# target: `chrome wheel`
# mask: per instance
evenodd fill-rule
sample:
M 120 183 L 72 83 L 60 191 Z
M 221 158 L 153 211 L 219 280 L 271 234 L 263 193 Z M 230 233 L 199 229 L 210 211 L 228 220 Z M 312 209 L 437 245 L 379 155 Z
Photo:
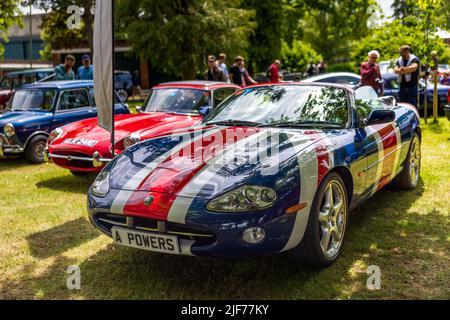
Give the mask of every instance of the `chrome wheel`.
M 343 241 L 346 226 L 347 210 L 347 200 L 344 188 L 340 182 L 336 180 L 331 180 L 326 187 L 322 201 L 319 214 L 320 240 L 320 245 L 323 253 L 327 259 L 332 260 L 338 255 Z
M 412 186 L 415 187 L 418 185 L 420 175 L 421 163 L 421 156 L 420 141 L 419 139 L 416 135 L 413 139 L 411 146 L 410 155 L 409 171 L 410 181 Z

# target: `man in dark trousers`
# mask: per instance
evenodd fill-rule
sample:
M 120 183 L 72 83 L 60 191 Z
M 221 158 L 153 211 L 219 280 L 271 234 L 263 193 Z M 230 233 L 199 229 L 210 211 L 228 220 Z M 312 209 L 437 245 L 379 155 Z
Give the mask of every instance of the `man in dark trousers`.
M 384 95 L 382 78 L 379 66 L 376 61 L 379 59 L 379 52 L 375 50 L 368 52 L 368 61 L 362 63 L 360 67 L 361 83 L 362 86 L 370 86 L 376 91 L 379 96 L 383 96 Z
M 208 70 L 205 71 L 205 79 L 209 81 L 215 81 L 226 82 L 226 80 L 225 76 L 223 72 L 217 65 L 215 56 L 209 56 L 208 59 Z
M 405 102 L 417 107 L 419 72 L 420 74 L 420 61 L 417 57 L 410 53 L 411 49 L 409 46 L 405 45 L 400 48 L 400 53 L 401 57 L 397 60 L 396 65 L 394 72 L 399 75 L 400 87 L 399 96 L 400 102 Z

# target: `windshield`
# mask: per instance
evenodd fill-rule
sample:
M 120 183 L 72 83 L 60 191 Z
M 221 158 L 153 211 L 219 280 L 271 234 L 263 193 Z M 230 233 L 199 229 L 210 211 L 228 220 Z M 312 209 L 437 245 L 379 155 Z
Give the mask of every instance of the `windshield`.
M 154 89 L 149 97 L 145 106 L 145 112 L 160 112 L 186 114 L 198 114 L 199 108 L 211 105 L 210 104 L 210 96 L 209 91 L 192 89 L 175 89 L 172 88 L 168 89 Z
M 347 95 L 344 89 L 327 86 L 310 86 L 287 85 L 283 86 L 274 86 L 247 88 L 239 92 L 224 102 L 203 121 L 207 124 L 232 121 L 242 123 L 247 122 L 259 125 L 276 126 L 286 124 L 297 125 L 320 125 L 337 126 L 342 128 L 347 126 L 349 119 L 349 113 Z
M 56 90 L 47 89 L 45 90 L 20 90 L 16 91 L 12 100 L 10 107 L 12 111 L 50 111 L 53 107 L 54 102 L 56 95 Z

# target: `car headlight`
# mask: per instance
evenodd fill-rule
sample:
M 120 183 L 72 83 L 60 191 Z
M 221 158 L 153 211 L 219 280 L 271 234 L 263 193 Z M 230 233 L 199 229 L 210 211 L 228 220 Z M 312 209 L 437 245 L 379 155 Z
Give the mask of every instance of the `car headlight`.
M 123 145 L 124 149 L 126 149 L 140 142 L 141 138 L 139 134 L 132 134 L 129 136 L 124 138 L 123 141 Z
M 16 133 L 15 129 L 13 125 L 14 124 L 9 123 L 5 125 L 3 130 L 5 135 L 9 138 L 13 137 Z
M 95 195 L 99 197 L 105 197 L 108 193 L 110 189 L 110 173 L 108 172 L 101 172 L 95 180 L 91 188 L 91 192 Z
M 273 206 L 277 199 L 277 194 L 275 190 L 266 187 L 245 185 L 218 197 L 210 201 L 207 205 L 207 210 L 214 212 L 251 212 L 264 210 Z
M 62 135 L 64 131 L 60 128 L 57 128 L 51 132 L 48 139 L 48 144 L 52 143 L 53 141 L 57 139 Z

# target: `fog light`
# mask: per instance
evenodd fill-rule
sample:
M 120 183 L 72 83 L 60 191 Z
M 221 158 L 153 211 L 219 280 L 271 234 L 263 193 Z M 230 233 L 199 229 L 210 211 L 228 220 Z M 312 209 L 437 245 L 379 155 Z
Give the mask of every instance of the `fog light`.
M 253 244 L 257 244 L 261 242 L 265 239 L 266 235 L 266 233 L 264 229 L 257 227 L 253 228 L 249 228 L 244 231 L 243 235 L 243 239 L 246 243 Z

